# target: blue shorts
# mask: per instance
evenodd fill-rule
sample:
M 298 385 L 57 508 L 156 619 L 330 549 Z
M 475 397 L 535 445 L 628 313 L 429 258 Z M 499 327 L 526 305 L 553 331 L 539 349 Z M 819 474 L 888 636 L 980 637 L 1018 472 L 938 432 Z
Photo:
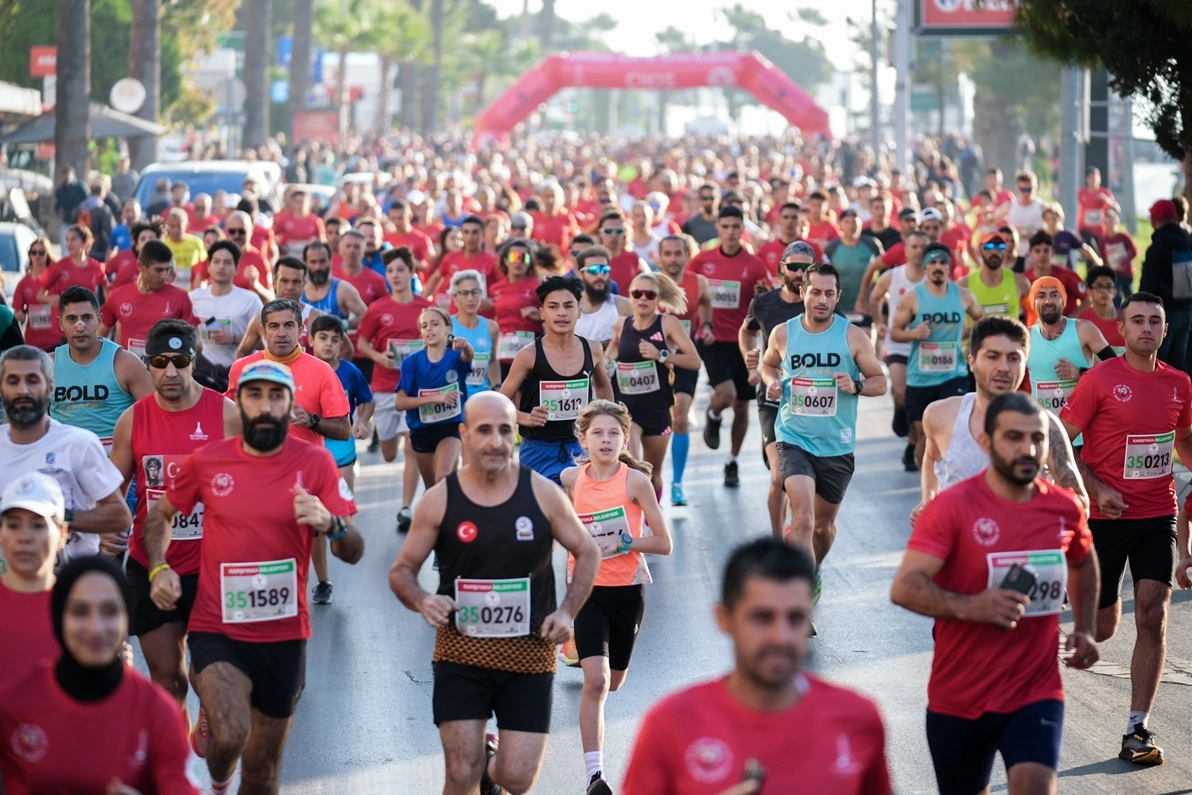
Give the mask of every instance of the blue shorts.
M 1007 770 L 1020 763 L 1033 762 L 1058 770 L 1061 746 L 1064 705 L 1062 701 L 1044 700 L 1027 705 L 1010 714 L 986 713 L 972 720 L 927 711 L 926 723 L 928 744 L 933 759 L 940 795 L 973 795 L 982 791 L 989 783 L 996 754 L 1000 752 Z
M 523 439 L 519 449 L 519 458 L 521 464 L 546 477 L 561 486 L 560 475 L 562 471 L 575 465 L 575 460 L 583 455 L 583 451 L 578 441 L 574 439 L 567 441 L 544 441 Z

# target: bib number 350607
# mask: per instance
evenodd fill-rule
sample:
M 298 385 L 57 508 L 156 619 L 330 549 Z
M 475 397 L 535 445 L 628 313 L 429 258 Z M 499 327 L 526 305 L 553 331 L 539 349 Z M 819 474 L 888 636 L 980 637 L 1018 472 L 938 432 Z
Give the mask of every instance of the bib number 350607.
M 463 634 L 478 637 L 520 637 L 529 635 L 530 611 L 530 581 L 528 577 L 501 580 L 455 579 L 455 600 L 459 609 L 456 615 L 456 627 Z
M 1029 617 L 1059 614 L 1062 610 L 1067 580 L 1067 566 L 1064 554 L 1061 550 L 1043 550 L 988 553 L 987 560 L 989 574 L 988 587 L 999 587 L 1015 562 L 1024 566 L 1028 565 L 1038 573 L 1038 579 L 1026 595 L 1030 600 L 1023 613 Z
M 223 596 L 223 623 L 242 623 L 279 620 L 298 616 L 297 564 L 294 558 L 274 561 L 220 564 L 221 592 Z
M 835 416 L 837 412 L 837 385 L 834 379 L 815 379 L 793 378 L 790 384 L 791 393 L 790 402 L 792 414 L 803 416 Z

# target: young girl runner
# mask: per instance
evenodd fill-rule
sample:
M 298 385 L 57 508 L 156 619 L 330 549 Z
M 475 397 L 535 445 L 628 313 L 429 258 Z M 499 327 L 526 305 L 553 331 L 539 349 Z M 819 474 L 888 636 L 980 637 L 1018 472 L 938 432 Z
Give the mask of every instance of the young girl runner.
M 453 274 L 448 292 L 458 310 L 452 317 L 452 331 L 455 337 L 464 339 L 472 346 L 474 354 L 467 382 L 469 394 L 499 388 L 501 371 L 496 361 L 499 333 L 497 321 L 479 316 L 479 310 L 486 295 L 479 272 L 475 270 L 465 270 Z
M 452 337 L 450 316 L 440 307 L 427 307 L 420 313 L 419 326 L 424 348 L 404 359 L 395 402 L 396 410 L 405 411 L 415 458 L 425 486 L 429 488 L 455 469 L 460 454 L 461 444 L 459 426 L 468 390 L 466 383 L 474 356 L 473 348 L 465 339 Z
M 651 465 L 634 459 L 626 450 L 632 420 L 624 404 L 598 399 L 589 403 L 579 414 L 574 431 L 589 457 L 561 473 L 561 480 L 571 496 L 577 513 L 602 550 L 602 560 L 592 593 L 574 620 L 574 640 L 565 647 L 564 656 L 577 657 L 585 675 L 580 708 L 580 727 L 589 795 L 611 795 L 612 790 L 603 778 L 604 703 L 610 690 L 618 690 L 624 682 L 644 611 L 644 584 L 652 581 L 643 553 L 670 555 L 673 544 L 650 479 Z M 643 517 L 649 524 L 652 535 L 643 537 Z

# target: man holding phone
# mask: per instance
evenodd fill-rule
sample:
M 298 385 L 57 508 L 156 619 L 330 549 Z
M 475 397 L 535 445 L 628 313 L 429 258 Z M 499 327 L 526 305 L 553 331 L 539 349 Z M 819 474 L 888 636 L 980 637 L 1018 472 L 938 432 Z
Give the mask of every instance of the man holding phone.
M 996 753 L 1002 753 L 1012 793 L 1050 793 L 1056 790 L 1064 711 L 1062 682 L 1055 655 L 1066 589 L 1076 626 L 1066 641 L 1068 667 L 1086 670 L 1100 658 L 1093 634 L 1099 580 L 1097 561 L 1084 510 L 1071 491 L 1045 481 L 1039 475 L 1048 452 L 1048 423 L 1039 405 L 1021 392 L 996 396 L 987 407 L 980 443 L 991 459 L 988 469 L 940 493 L 925 508 L 917 521 L 890 595 L 895 604 L 936 619 L 934 634 L 936 648 L 928 688 L 927 736 L 941 795 L 969 795 L 986 790 Z

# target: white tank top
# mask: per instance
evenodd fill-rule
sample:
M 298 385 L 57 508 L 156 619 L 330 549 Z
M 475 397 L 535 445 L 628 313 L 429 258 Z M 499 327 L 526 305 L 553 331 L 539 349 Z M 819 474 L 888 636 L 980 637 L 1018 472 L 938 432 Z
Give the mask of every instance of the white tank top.
M 888 319 L 884 346 L 887 353 L 909 357 L 913 343 L 893 341 L 890 335 L 894 315 L 904 294 L 912 289 L 923 280 L 923 276 L 916 282 L 910 280 L 907 276 L 907 265 L 901 265 L 894 268 L 891 272 L 891 280 L 888 295 L 889 310 L 890 314 Z
M 952 429 L 952 435 L 948 450 L 934 465 L 934 471 L 939 482 L 940 491 L 946 490 L 961 481 L 974 476 L 989 466 L 989 456 L 979 445 L 969 429 L 969 424 L 976 395 L 975 391 L 964 395 Z
M 1029 237 L 1043 227 L 1043 203 L 1037 199 L 1030 204 L 1023 207 L 1017 200 L 1012 201 L 1006 220 L 1019 232 L 1018 256 L 1026 256 L 1029 252 Z
M 581 317 L 577 323 L 575 333 L 578 336 L 597 341 L 604 345 L 611 341 L 613 336 L 613 325 L 619 316 L 615 299 L 610 295 L 609 299 L 604 302 L 597 311 L 590 313 L 581 313 Z

